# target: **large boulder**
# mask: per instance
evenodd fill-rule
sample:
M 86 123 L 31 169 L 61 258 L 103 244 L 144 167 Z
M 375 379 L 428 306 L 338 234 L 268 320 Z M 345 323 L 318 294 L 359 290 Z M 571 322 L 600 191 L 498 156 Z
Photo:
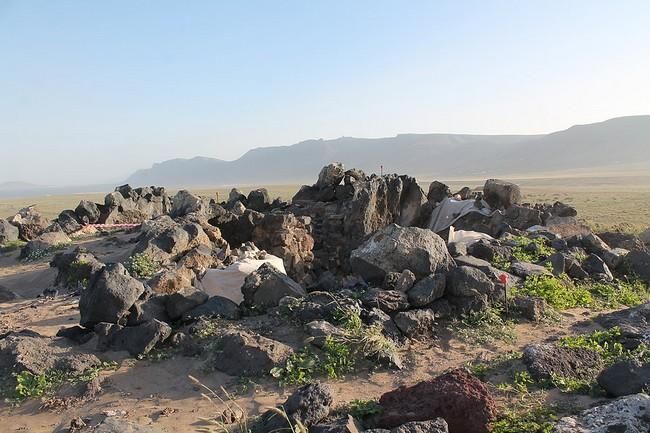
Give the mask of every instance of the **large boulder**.
M 10 376 L 12 372 L 18 373 L 22 371 L 28 371 L 35 375 L 44 375 L 55 370 L 74 373 L 81 373 L 90 368 L 99 365 L 100 361 L 95 355 L 79 351 L 58 345 L 54 339 L 41 336 L 32 332 L 12 332 L 0 339 L 0 373 Z
M 627 433 L 647 433 L 650 429 L 650 396 L 640 393 L 622 398 L 584 411 L 577 416 L 562 418 L 553 429 L 553 433 L 612 433 L 616 432 Z
M 447 422 L 450 433 L 487 433 L 491 430 L 489 426 L 496 416 L 496 404 L 485 384 L 464 369 L 456 369 L 430 380 L 424 381 L 412 386 L 399 388 L 384 394 L 380 398 L 379 403 L 383 410 L 382 414 L 377 417 L 376 423 L 378 427 L 387 428 L 394 428 L 409 422 L 434 420 L 441 417 Z
M 451 192 L 449 187 L 445 184 L 438 181 L 433 181 L 429 186 L 427 197 L 428 201 L 434 203 L 438 203 L 451 196 Z
M 396 325 L 405 336 L 416 339 L 419 338 L 431 337 L 434 333 L 435 319 L 435 315 L 432 310 L 426 309 L 418 309 L 404 312 L 398 312 L 393 319 Z
M 104 200 L 104 204 L 101 208 L 101 212 L 98 222 L 105 224 L 135 224 L 164 215 L 170 212 L 171 208 L 171 202 L 164 188 L 160 187 L 143 187 L 134 189 L 127 185 L 118 186 L 115 191 L 105 196 Z
M 243 244 L 252 240 L 254 230 L 260 222 L 264 219 L 265 215 L 251 209 L 247 209 L 240 215 L 236 215 L 231 213 L 224 217 L 211 219 L 208 221 L 219 228 L 224 239 L 234 248 L 238 248 Z
M 533 226 L 539 225 L 543 224 L 541 211 L 540 210 L 530 207 L 514 204 L 507 208 L 504 221 L 512 227 L 521 230 L 525 230 Z
M 136 245 L 133 250 L 132 254 L 145 254 L 154 261 L 160 264 L 166 265 L 180 258 L 190 250 L 202 245 L 212 251 L 212 242 L 201 226 L 195 223 L 178 224 L 168 216 L 162 216 L 162 217 L 149 221 L 142 226 L 142 232 Z
M 430 304 L 437 299 L 440 299 L 445 293 L 445 288 L 447 285 L 447 279 L 445 274 L 433 274 L 420 280 L 406 293 L 408 297 L 409 304 L 414 307 L 423 307 Z
M 166 310 L 170 319 L 175 320 L 181 318 L 184 314 L 205 303 L 209 297 L 206 293 L 193 287 L 188 287 L 167 296 L 166 299 Z
M 629 360 L 625 361 L 620 361 L 608 367 L 599 374 L 597 378 L 598 384 L 611 396 L 618 397 L 641 392 L 650 384 L 650 363 L 644 363 Z
M 483 192 L 485 201 L 494 209 L 507 208 L 514 204 L 519 204 L 521 200 L 521 192 L 519 186 L 513 183 L 496 179 L 488 179 L 484 185 Z
M 290 276 L 298 281 L 304 280 L 309 274 L 314 257 L 313 252 L 314 240 L 309 231 L 310 217 L 296 217 L 292 214 L 279 214 L 271 213 L 264 216 L 255 227 L 251 237 L 256 246 L 270 253 L 283 259 L 285 269 Z
M 19 235 L 21 240 L 29 241 L 36 238 L 40 235 L 45 232 L 46 228 L 50 225 L 50 221 L 38 211 L 34 205 L 22 209 L 8 220 L 13 225 L 19 229 Z
M 626 260 L 632 270 L 636 275 L 650 285 L 650 252 L 647 250 L 643 250 L 639 249 L 631 251 L 626 257 Z
M 78 220 L 83 224 L 94 224 L 98 222 L 101 214 L 99 208 L 97 204 L 93 202 L 85 200 L 81 200 L 77 206 L 74 211 L 77 216 Z
M 414 178 L 408 176 L 388 175 L 380 176 L 374 175 L 367 177 L 357 171 L 347 171 L 342 185 L 321 190 L 315 187 L 304 186 L 293 198 L 293 205 L 287 210 L 296 215 L 311 217 L 312 235 L 315 241 L 314 256 L 314 268 L 322 267 L 332 271 L 337 270 L 350 271 L 349 262 L 350 252 L 366 240 L 368 236 L 392 223 L 407 226 L 418 225 L 422 216 L 421 209 L 425 199 L 424 193 Z
M 56 219 L 56 222 L 63 232 L 68 235 L 78 231 L 82 228 L 79 220 L 76 214 L 73 210 L 65 210 L 60 213 Z
M 147 282 L 147 286 L 156 294 L 172 294 L 188 288 L 192 286 L 195 275 L 192 270 L 179 265 L 178 267 L 171 269 L 165 269 L 153 275 Z
M 205 303 L 201 304 L 186 312 L 182 316 L 184 320 L 195 320 L 202 317 L 209 318 L 221 318 L 231 320 L 236 320 L 240 318 L 241 312 L 238 305 L 230 299 L 219 296 L 212 296 Z
M 603 362 L 600 355 L 595 351 L 585 348 L 565 347 L 547 343 L 531 344 L 525 347 L 523 354 L 523 361 L 531 375 L 534 379 L 539 381 L 551 379 L 554 375 L 565 378 L 584 379 L 593 379 L 601 368 Z
M 244 331 L 226 333 L 219 339 L 219 350 L 213 354 L 212 363 L 215 368 L 232 376 L 256 376 L 268 374 L 275 367 L 283 364 L 293 351 L 290 347 L 280 342 L 258 335 L 254 335 Z
M 401 272 L 406 269 L 411 270 L 419 279 L 437 272 L 446 272 L 454 267 L 454 262 L 447 249 L 445 242 L 441 237 L 429 230 L 412 227 L 402 227 L 395 224 L 391 225 L 379 231 L 358 248 L 352 251 L 350 258 L 350 263 L 353 271 L 370 281 L 383 281 L 387 274 L 391 272 Z
M 36 238 L 29 241 L 21 250 L 20 259 L 27 259 L 40 256 L 55 249 L 58 249 L 66 246 L 71 243 L 71 239 L 63 232 L 58 231 L 54 232 L 47 232 L 42 234 Z
M 173 218 L 193 216 L 198 219 L 209 219 L 225 213 L 225 210 L 218 205 L 215 200 L 205 197 L 197 196 L 186 190 L 179 190 L 171 200 L 172 206 L 168 214 Z
M 144 292 L 145 288 L 141 282 L 131 276 L 121 263 L 107 265 L 99 272 L 95 273 L 87 289 L 82 292 L 79 302 L 80 316 L 80 324 L 85 327 L 91 327 L 100 322 L 117 323 L 124 317 L 135 302 Z
M 480 311 L 486 309 L 489 305 L 495 289 L 494 283 L 480 270 L 476 268 L 465 266 L 459 266 L 447 274 L 446 288 L 445 290 L 448 301 L 465 313 L 472 311 Z
M 343 164 L 337 162 L 329 164 L 323 167 L 320 172 L 315 187 L 319 189 L 333 188 L 339 185 L 343 179 L 345 175 L 345 170 Z
M 95 326 L 95 332 L 99 335 L 98 344 L 98 350 L 114 350 L 118 351 L 123 350 L 127 351 L 133 356 L 143 355 L 151 351 L 157 344 L 162 342 L 170 336 L 171 332 L 171 328 L 167 323 L 155 319 L 133 326 L 122 326 L 110 323 L 100 323 Z
M 243 305 L 249 308 L 259 311 L 264 311 L 269 308 L 277 306 L 280 300 L 286 296 L 303 297 L 306 293 L 302 287 L 288 276 L 281 272 L 269 263 L 264 263 L 255 271 L 247 276 L 241 289 L 244 298 Z
M 92 275 L 102 269 L 105 266 L 95 256 L 83 248 L 77 247 L 74 251 L 57 253 L 50 263 L 50 266 L 56 268 L 58 272 L 54 284 L 59 287 L 64 287 L 76 289 L 80 286 L 85 287 L 90 282 Z
M 286 418 L 279 414 L 275 411 L 271 410 L 262 415 L 262 423 L 266 432 L 281 431 L 293 431 L 292 427 L 300 424 L 305 427 L 309 428 L 329 416 L 330 408 L 333 402 L 333 392 L 329 385 L 323 384 L 317 382 L 305 385 L 295 391 L 281 406 Z
M 4 219 L 0 219 L 0 246 L 5 244 L 11 242 L 17 241 L 19 237 L 19 229 L 15 226 Z
M 248 206 L 247 207 L 253 210 L 261 212 L 266 210 L 270 207 L 271 201 L 267 188 L 259 188 L 249 192 L 247 199 Z

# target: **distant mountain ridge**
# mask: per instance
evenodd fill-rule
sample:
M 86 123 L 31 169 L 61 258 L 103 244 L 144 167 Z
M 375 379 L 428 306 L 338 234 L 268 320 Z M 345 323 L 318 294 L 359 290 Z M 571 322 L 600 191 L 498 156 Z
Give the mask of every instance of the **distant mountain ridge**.
M 650 115 L 615 118 L 594 124 L 578 125 L 562 131 L 538 135 L 407 134 L 375 139 L 344 137 L 331 140 L 308 140 L 290 146 L 264 147 L 251 150 L 238 159 L 230 162 L 201 156 L 189 159 L 174 159 L 154 164 L 151 168 L 138 170 L 126 180 L 133 185 L 152 185 L 175 186 L 313 182 L 322 166 L 333 161 L 339 161 L 349 168 L 355 167 L 370 172 L 379 172 L 381 165 L 385 172 L 405 173 L 429 179 L 447 177 L 494 175 L 522 175 L 530 173 L 551 172 L 570 169 L 585 169 L 605 166 L 650 163 Z

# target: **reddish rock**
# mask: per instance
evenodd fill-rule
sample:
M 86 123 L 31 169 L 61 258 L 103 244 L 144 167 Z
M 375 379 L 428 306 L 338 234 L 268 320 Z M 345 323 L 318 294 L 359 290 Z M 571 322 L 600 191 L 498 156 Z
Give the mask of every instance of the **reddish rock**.
M 399 388 L 382 395 L 379 402 L 384 411 L 377 421 L 377 427 L 390 429 L 409 422 L 430 420 L 439 417 L 444 418 L 449 426 L 449 433 L 489 433 L 489 423 L 495 419 L 496 409 L 494 400 L 484 384 L 464 369 L 456 369 L 433 379 L 421 382 L 413 386 Z

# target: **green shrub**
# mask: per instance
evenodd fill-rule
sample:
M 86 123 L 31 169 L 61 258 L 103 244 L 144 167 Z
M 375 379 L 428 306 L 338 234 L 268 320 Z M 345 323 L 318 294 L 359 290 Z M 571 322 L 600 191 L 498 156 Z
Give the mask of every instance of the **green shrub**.
M 361 400 L 355 399 L 348 403 L 347 408 L 346 406 L 345 411 L 351 415 L 356 419 L 362 420 L 366 418 L 381 414 L 383 411 L 383 409 L 376 400 L 369 399 L 365 400 Z
M 276 367 L 271 370 L 270 374 L 279 380 L 281 386 L 292 385 L 303 385 L 309 383 L 312 379 L 318 367 L 320 360 L 318 356 L 309 348 L 305 347 L 300 352 L 296 352 L 290 355 L 283 367 Z
M 20 240 L 16 240 L 14 241 L 10 241 L 0 245 L 0 250 L 5 251 L 7 252 L 16 250 L 21 248 L 27 244 L 27 242 Z
M 364 326 L 358 312 L 351 310 L 341 310 L 336 313 L 344 335 L 328 336 L 319 354 L 310 348 L 306 347 L 299 352 L 292 354 L 283 366 L 274 368 L 270 375 L 279 379 L 281 385 L 294 384 L 304 384 L 310 381 L 314 376 L 323 375 L 333 379 L 339 378 L 354 371 L 359 361 L 365 358 L 384 360 L 394 359 L 396 348 L 394 343 L 383 335 L 381 326 Z
M 511 256 L 518 261 L 532 263 L 536 263 L 550 256 L 557 251 L 548 245 L 546 239 L 540 237 L 532 239 L 524 236 L 518 236 L 511 240 L 515 245 Z
M 74 260 L 70 265 L 67 275 L 66 282 L 66 286 L 80 286 L 85 287 L 88 283 L 88 279 L 90 275 L 92 270 L 92 266 L 88 262 L 81 260 Z
M 503 413 L 492 426 L 492 433 L 551 433 L 553 429 L 554 425 L 558 418 L 553 408 L 541 406 L 532 409 L 524 410 L 514 410 Z
M 598 282 L 579 283 L 579 286 L 589 291 L 592 295 L 595 301 L 595 305 L 602 308 L 615 308 L 621 306 L 628 306 L 630 307 L 642 304 L 650 299 L 650 290 L 645 282 L 638 280 L 626 281 L 616 280 L 612 283 Z
M 606 361 L 611 361 L 622 357 L 627 351 L 620 342 L 621 338 L 621 333 L 620 328 L 615 327 L 608 330 L 602 331 L 597 330 L 589 334 L 573 336 L 567 336 L 560 339 L 559 344 L 564 347 L 583 348 L 593 350 L 601 354 Z
M 125 264 L 125 266 L 131 275 L 137 278 L 148 278 L 154 275 L 160 268 L 160 264 L 153 260 L 151 257 L 144 253 L 137 253 L 130 257 Z
M 513 295 L 523 295 L 539 297 L 543 298 L 549 305 L 560 310 L 578 307 L 587 307 L 593 305 L 593 299 L 591 293 L 583 287 L 577 287 L 567 278 L 559 278 L 552 276 L 531 276 L 526 279 L 522 287 L 513 290 Z
M 331 337 L 327 337 L 323 346 L 324 358 L 322 361 L 321 368 L 326 374 L 329 379 L 336 379 L 355 370 L 356 360 L 349 345 L 346 344 Z
M 21 402 L 30 398 L 37 398 L 49 394 L 53 392 L 64 383 L 85 383 L 89 382 L 97 377 L 101 371 L 109 369 L 115 369 L 118 364 L 111 362 L 103 362 L 96 366 L 88 369 L 82 373 L 78 374 L 56 370 L 50 371 L 44 374 L 36 375 L 28 371 L 24 371 L 14 374 L 14 384 L 13 389 L 5 388 L 4 393 L 6 397 L 17 402 Z

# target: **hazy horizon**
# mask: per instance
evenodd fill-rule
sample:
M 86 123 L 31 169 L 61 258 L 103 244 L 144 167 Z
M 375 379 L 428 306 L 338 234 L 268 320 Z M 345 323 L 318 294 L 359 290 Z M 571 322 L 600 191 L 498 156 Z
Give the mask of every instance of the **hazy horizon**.
M 46 185 L 113 183 L 163 160 L 201 156 L 233 161 L 252 148 L 288 145 L 310 139 L 342 137 L 390 137 L 403 133 L 542 134 L 622 116 L 650 114 L 650 74 L 648 2 L 555 1 L 536 4 L 507 2 L 379 2 L 302 2 L 227 4 L 204 1 L 180 2 L 25 2 L 0 0 L 0 48 L 6 67 L 0 69 L 0 145 L 4 151 L 0 182 L 15 181 Z

